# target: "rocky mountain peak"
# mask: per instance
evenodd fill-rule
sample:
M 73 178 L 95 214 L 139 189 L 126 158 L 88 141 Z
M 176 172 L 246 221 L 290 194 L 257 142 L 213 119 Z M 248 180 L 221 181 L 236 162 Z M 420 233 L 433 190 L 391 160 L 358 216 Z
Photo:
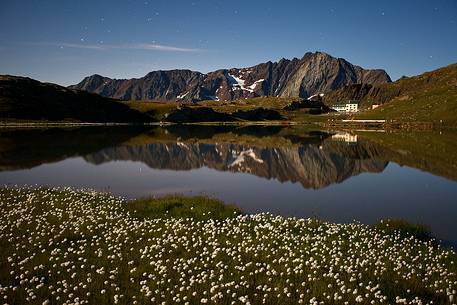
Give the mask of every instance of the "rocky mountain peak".
M 268 62 L 245 68 L 234 68 L 217 70 L 206 74 L 189 70 L 152 71 L 142 78 L 121 80 L 112 79 L 98 75 L 87 77 L 81 82 L 71 88 L 97 93 L 103 96 L 126 100 L 188 101 L 211 100 L 230 100 L 262 96 L 295 97 L 306 98 L 318 93 L 325 93 L 348 85 L 361 83 L 374 84 L 390 82 L 390 78 L 384 70 L 368 70 L 352 64 L 343 59 L 333 57 L 325 52 L 307 52 L 301 59 L 295 58 L 291 60 L 283 58 L 277 62 Z

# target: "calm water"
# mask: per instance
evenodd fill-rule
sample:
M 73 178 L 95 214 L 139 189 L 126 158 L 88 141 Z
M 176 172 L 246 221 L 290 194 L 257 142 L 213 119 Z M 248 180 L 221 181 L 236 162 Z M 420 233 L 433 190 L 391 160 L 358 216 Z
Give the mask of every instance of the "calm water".
M 131 198 L 172 193 L 193 194 L 207 194 L 238 205 L 245 213 L 270 212 L 288 216 L 315 217 L 336 222 L 347 222 L 355 220 L 365 223 L 373 223 L 386 218 L 402 219 L 428 225 L 435 236 L 452 245 L 457 245 L 457 135 L 453 133 L 416 132 L 412 133 L 358 132 L 354 133 L 313 131 L 302 128 L 260 127 L 243 128 L 196 126 L 182 128 L 177 126 L 164 128 L 89 127 L 72 129 L 28 130 L 0 130 L 0 184 L 70 186 L 97 189 Z

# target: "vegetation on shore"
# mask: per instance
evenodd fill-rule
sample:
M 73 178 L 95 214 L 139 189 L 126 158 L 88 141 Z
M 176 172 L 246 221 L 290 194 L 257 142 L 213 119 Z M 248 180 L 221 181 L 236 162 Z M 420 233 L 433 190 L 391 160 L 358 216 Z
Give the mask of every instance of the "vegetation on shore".
M 307 219 L 286 218 L 267 214 L 241 215 L 236 208 L 225 206 L 220 202 L 201 197 L 186 199 L 175 197 L 130 202 L 123 199 L 90 191 L 76 191 L 69 189 L 35 189 L 6 187 L 0 190 L 0 297 L 5 304 L 195 304 L 204 303 L 231 304 L 433 304 L 455 304 L 457 277 L 456 255 L 453 251 L 442 248 L 423 236 L 423 230 L 391 222 L 370 226 L 359 224 L 334 224 Z
M 213 121 L 236 121 L 240 123 L 248 121 L 265 121 L 262 115 L 265 111 L 276 112 L 278 117 L 272 120 L 283 122 L 306 123 L 324 121 L 327 119 L 325 115 L 317 115 L 326 112 L 320 108 L 325 107 L 324 104 L 303 102 L 303 108 L 291 109 L 286 108 L 293 103 L 300 103 L 301 99 L 297 98 L 263 97 L 258 97 L 227 101 L 204 101 L 196 103 L 171 103 L 144 101 L 130 101 L 122 102 L 133 109 L 149 116 L 156 121 L 168 121 L 170 114 L 179 113 L 186 109 L 194 111 L 196 121 L 206 120 L 211 121 L 210 114 L 206 113 L 203 115 L 196 111 L 209 110 L 215 113 L 212 116 L 217 115 Z M 242 116 L 243 113 L 252 113 L 251 117 Z M 191 118 L 187 118 L 187 122 L 192 122 Z

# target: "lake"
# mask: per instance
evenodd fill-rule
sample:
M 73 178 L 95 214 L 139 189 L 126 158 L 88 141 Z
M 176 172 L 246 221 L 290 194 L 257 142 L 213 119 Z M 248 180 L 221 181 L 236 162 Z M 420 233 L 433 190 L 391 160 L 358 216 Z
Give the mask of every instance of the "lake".
M 456 132 L 406 131 L 319 131 L 310 127 L 252 126 L 173 126 L 162 127 L 100 127 L 0 130 L 0 184 L 62 186 L 68 186 L 106 191 L 129 198 L 160 196 L 171 193 L 191 195 L 204 194 L 235 204 L 248 213 L 269 212 L 286 216 L 313 217 L 338 223 L 356 221 L 369 224 L 385 219 L 400 219 L 427 225 L 435 236 L 448 245 L 457 246 L 457 136 Z

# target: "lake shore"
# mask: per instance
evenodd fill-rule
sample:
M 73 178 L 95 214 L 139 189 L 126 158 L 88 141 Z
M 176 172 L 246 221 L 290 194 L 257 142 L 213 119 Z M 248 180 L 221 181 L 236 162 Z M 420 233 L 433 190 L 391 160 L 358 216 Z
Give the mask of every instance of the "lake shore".
M 201 303 L 229 303 L 233 301 L 247 304 L 334 303 L 362 304 L 381 303 L 453 304 L 457 286 L 457 269 L 455 253 L 436 244 L 423 227 L 410 225 L 403 222 L 385 222 L 372 226 L 357 223 L 335 224 L 309 219 L 290 218 L 264 214 L 244 215 L 237 208 L 206 197 L 170 197 L 129 201 L 121 198 L 88 190 L 4 187 L 0 191 L 1 256 L 0 295 L 7 304 L 75 303 L 86 304 Z
M 401 122 L 381 120 L 342 120 L 326 119 L 328 120 L 308 121 L 232 121 L 210 122 L 196 122 L 178 123 L 162 121 L 158 122 L 140 123 L 92 122 L 69 122 L 63 121 L 51 122 L 47 121 L 27 122 L 0 122 L 0 129 L 17 128 L 62 128 L 85 127 L 109 126 L 113 127 L 118 126 L 161 126 L 184 125 L 219 126 L 281 126 L 285 127 L 292 126 L 314 126 L 322 128 L 336 128 L 342 130 L 352 130 L 367 129 L 378 130 L 382 129 L 387 130 L 429 130 L 456 129 L 457 127 L 430 122 Z

